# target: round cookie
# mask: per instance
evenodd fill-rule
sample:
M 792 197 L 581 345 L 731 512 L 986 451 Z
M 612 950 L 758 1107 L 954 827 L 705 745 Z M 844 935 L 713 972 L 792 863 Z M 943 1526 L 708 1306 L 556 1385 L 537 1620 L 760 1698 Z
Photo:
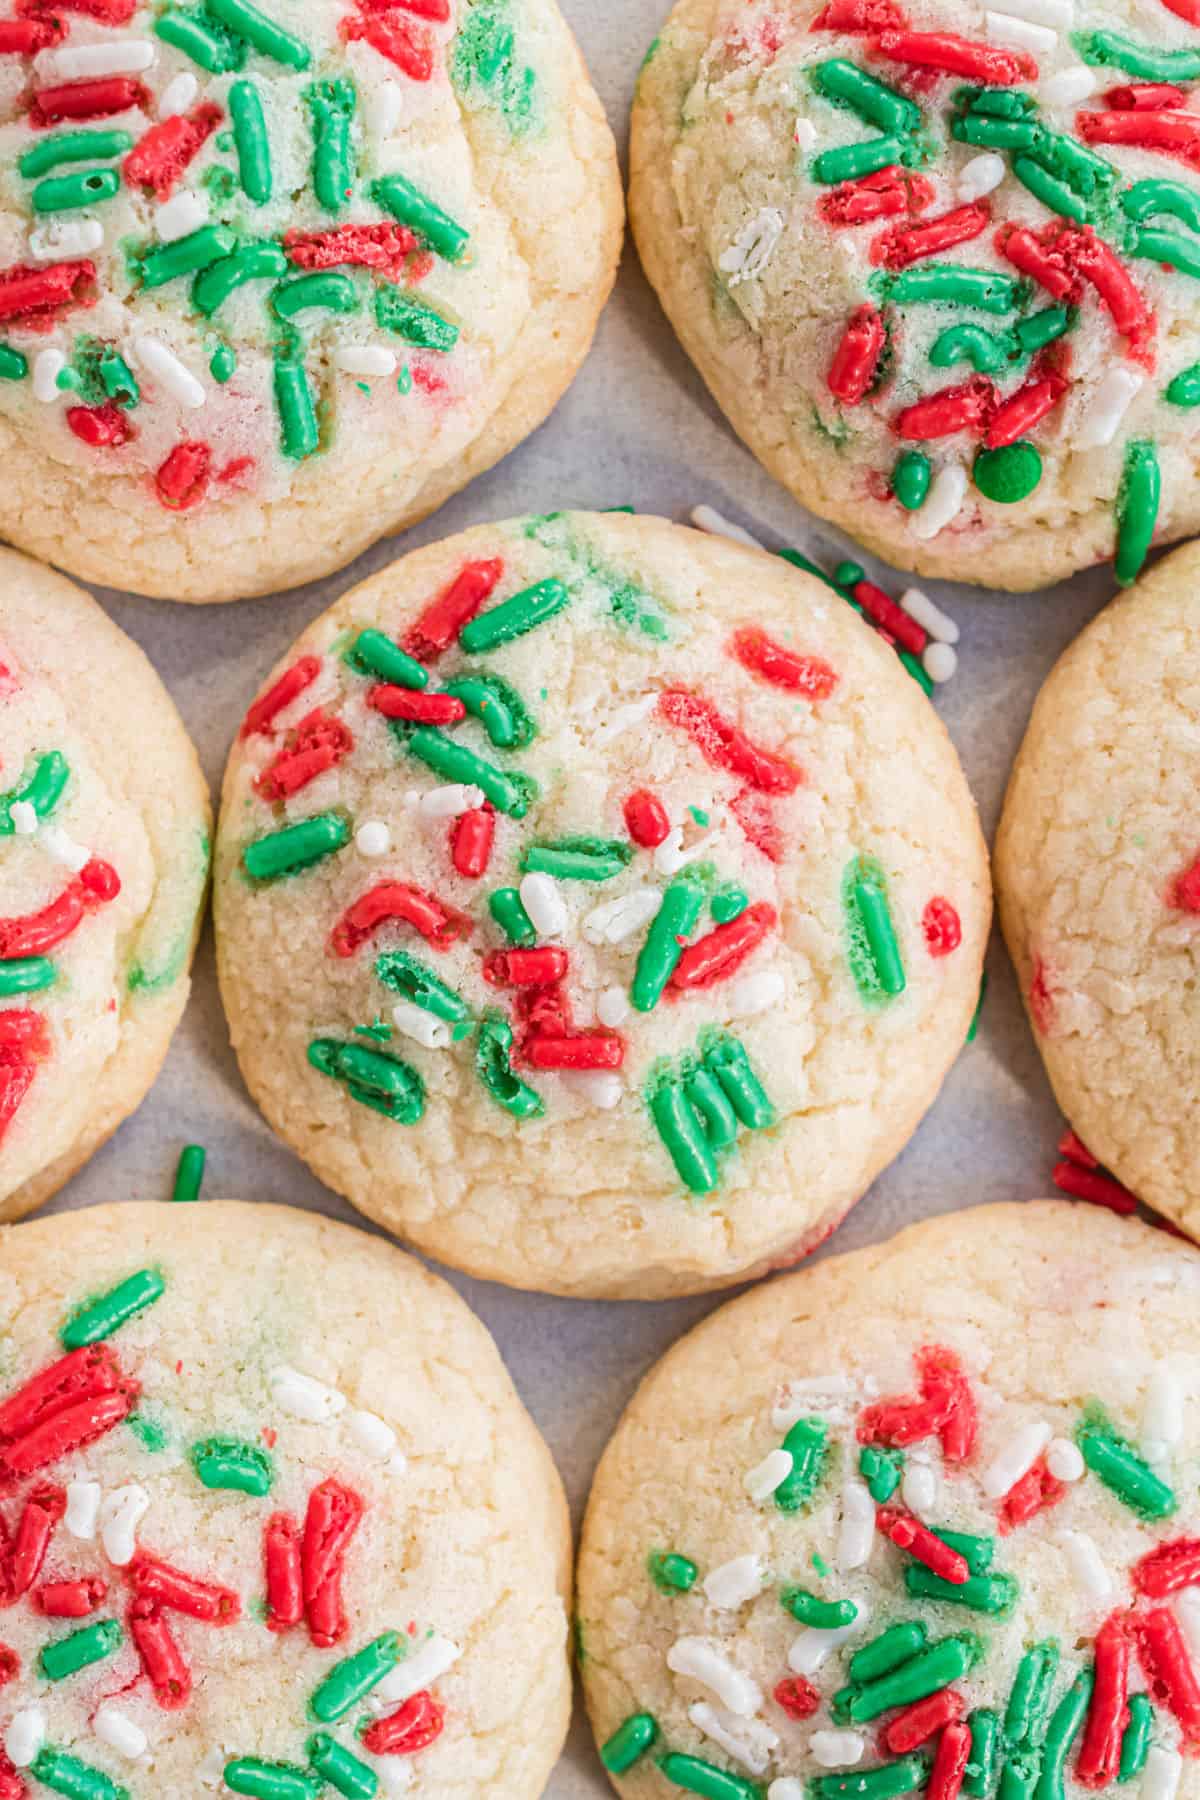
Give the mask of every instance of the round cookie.
M 231 0 L 195 7 L 135 0 L 71 0 L 55 14 L 31 2 L 0 45 L 0 448 L 6 467 L 0 534 L 86 578 L 180 601 L 228 600 L 292 586 L 341 567 L 376 539 L 419 520 L 514 447 L 546 417 L 580 366 L 615 274 L 624 214 L 612 135 L 556 0 L 306 0 L 299 6 Z
M 376 1238 L 288 1208 L 209 1202 L 179 1211 L 148 1203 L 100 1207 L 0 1233 L 4 1374 L 0 1397 L 0 1493 L 18 1534 L 5 1562 L 4 1685 L 0 1690 L 0 1793 L 10 1800 L 51 1790 L 85 1800 L 236 1793 L 278 1800 L 405 1793 L 413 1800 L 536 1800 L 562 1743 L 570 1704 L 566 1601 L 570 1535 L 559 1479 L 486 1331 L 445 1284 Z
M 585 1692 L 603 1760 L 619 1792 L 633 1800 L 697 1793 L 711 1800 L 865 1800 L 923 1790 L 929 1800 L 1024 1793 L 1060 1800 L 1097 1790 L 1195 1797 L 1197 1713 L 1200 1419 L 1190 1399 L 1200 1367 L 1200 1258 L 1152 1229 L 1092 1209 L 1047 1202 L 988 1207 L 920 1223 L 893 1240 L 770 1284 L 722 1308 L 668 1353 L 643 1382 L 599 1465 L 584 1528 L 577 1599 Z
M 232 1036 L 248 1085 L 272 1124 L 331 1187 L 430 1254 L 490 1279 L 561 1293 L 649 1298 L 724 1286 L 812 1249 L 909 1138 L 968 1033 L 991 909 L 986 861 L 972 802 L 942 725 L 896 657 L 827 587 L 781 561 L 654 518 L 561 514 L 482 527 L 413 554 L 347 594 L 295 644 L 252 706 L 227 767 L 217 854 L 218 965 Z
M 53 1194 L 137 1106 L 153 1083 L 186 1003 L 208 872 L 211 815 L 206 784 L 174 704 L 144 655 L 87 595 L 52 571 L 0 549 L 0 1081 L 0 1220 L 17 1218 Z
M 996 872 L 1003 928 L 1038 1044 L 1060 1105 L 1087 1149 L 1142 1199 L 1195 1236 L 1200 1235 L 1200 1168 L 1191 1103 L 1200 1055 L 1190 999 L 1200 947 L 1200 845 L 1192 801 L 1200 770 L 1196 735 L 1200 704 L 1189 675 L 1200 640 L 1200 546 L 1190 544 L 1162 561 L 1134 590 L 1108 607 L 1063 655 L 1039 695 L 1012 774 L 996 843 Z
M 1015 590 L 1034 589 L 1115 554 L 1120 580 L 1133 580 L 1149 545 L 1200 529 L 1193 407 L 1200 403 L 1199 200 L 1187 170 L 1200 159 L 1200 37 L 1191 0 L 1013 0 L 994 8 L 964 0 L 678 0 L 640 78 L 633 118 L 630 213 L 644 265 L 677 332 L 730 421 L 769 470 L 803 503 L 903 569 Z

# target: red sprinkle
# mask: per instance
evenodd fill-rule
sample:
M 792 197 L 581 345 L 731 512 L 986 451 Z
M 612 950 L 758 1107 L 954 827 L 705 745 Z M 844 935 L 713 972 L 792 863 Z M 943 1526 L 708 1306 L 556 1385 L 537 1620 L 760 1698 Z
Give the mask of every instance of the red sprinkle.
M 406 227 L 394 221 L 374 224 L 350 224 L 321 232 L 288 231 L 283 240 L 285 252 L 294 265 L 309 270 L 319 270 L 348 265 L 376 269 L 395 282 L 403 274 L 407 259 L 419 249 L 419 239 Z
M 778 922 L 777 910 L 767 902 L 760 902 L 748 907 L 734 919 L 715 928 L 703 937 L 689 944 L 682 954 L 671 978 L 671 987 L 685 991 L 707 988 L 729 977 L 742 965 Z
M 189 510 L 203 498 L 210 477 L 212 454 L 209 445 L 202 441 L 186 441 L 174 447 L 155 473 L 155 485 L 158 498 L 163 505 L 174 510 Z
M 66 423 L 74 435 L 87 445 L 98 448 L 119 448 L 135 434 L 126 413 L 111 401 L 96 407 L 70 407 L 66 413 Z
M 731 810 L 748 842 L 774 863 L 780 863 L 784 853 L 784 839 L 768 798 L 750 788 L 744 788 L 730 801 Z
M 892 270 L 900 270 L 923 258 L 941 253 L 977 237 L 987 229 L 991 219 L 991 208 L 985 201 L 975 201 L 932 219 L 898 227 L 877 237 L 870 246 L 870 261 Z
M 1052 372 L 1028 382 L 1000 404 L 990 421 L 984 441 L 988 448 L 999 448 L 1013 444 L 1029 432 L 1057 406 L 1070 387 L 1070 382 L 1060 374 Z
M 1053 1172 L 1054 1185 L 1068 1195 L 1106 1208 L 1120 1215 L 1128 1216 L 1136 1212 L 1138 1204 L 1136 1197 L 1114 1179 L 1067 1161 L 1056 1163 Z
M 488 803 L 481 807 L 469 809 L 458 816 L 451 827 L 450 833 L 452 862 L 457 873 L 468 879 L 480 879 L 488 869 L 495 839 L 496 819 L 494 808 Z
M 1004 1536 L 1034 1516 L 1058 1504 L 1067 1492 L 1065 1485 L 1051 1474 L 1044 1458 L 1039 1458 L 1019 1481 L 1002 1496 L 998 1516 L 998 1532 Z
M 1071 264 L 1083 279 L 1090 283 L 1111 315 L 1115 329 L 1127 340 L 1131 355 L 1148 367 L 1153 367 L 1153 342 L 1156 326 L 1155 314 L 1145 301 L 1128 271 L 1108 245 L 1089 227 L 1070 227 L 1061 234 Z M 1194 117 L 1196 160 L 1200 163 L 1200 117 Z M 1161 114 L 1140 118 L 1144 125 L 1167 119 L 1170 115 Z M 1139 115 L 1117 114 L 1117 118 L 1138 120 Z
M 330 1648 L 344 1636 L 349 1627 L 342 1599 L 341 1585 L 348 1548 L 363 1516 L 364 1504 L 357 1493 L 332 1478 L 318 1485 L 309 1496 L 301 1552 L 304 1603 L 310 1639 L 319 1648 Z
M 32 1430 L 60 1408 L 81 1399 L 114 1392 L 120 1384 L 121 1374 L 115 1355 L 106 1343 L 80 1348 L 57 1360 L 28 1380 L 0 1406 L 0 1446 Z M 0 1030 L 12 1022 L 32 1021 L 34 1025 L 42 1024 L 37 1015 L 9 1012 L 0 1013 Z M 29 1037 L 34 1034 L 26 1028 L 13 1037 Z
M 810 31 L 827 30 L 855 34 L 875 33 L 892 30 L 904 31 L 908 24 L 908 17 L 894 0 L 830 0 L 810 25 Z
M 476 616 L 501 579 L 504 568 L 501 558 L 467 563 L 455 578 L 424 610 L 401 640 L 401 648 L 421 662 L 433 661 L 455 641 L 462 628 Z
M 82 1618 L 95 1611 L 107 1595 L 107 1584 L 101 1577 L 93 1577 L 45 1583 L 33 1591 L 32 1602 L 37 1611 L 48 1617 Z
M 396 1712 L 375 1722 L 362 1734 L 361 1743 L 371 1754 L 412 1754 L 423 1749 L 436 1740 L 443 1730 L 446 1709 L 425 1689 L 405 1701 Z
M 277 715 L 288 706 L 316 679 L 321 667 L 320 659 L 313 655 L 305 655 L 289 668 L 261 697 L 254 701 L 245 716 L 239 735 L 241 739 L 258 734 L 269 735 L 272 723 Z
M 549 985 L 565 977 L 569 964 L 568 952 L 558 947 L 546 946 L 532 949 L 499 950 L 488 955 L 483 962 L 483 973 L 486 980 L 494 985 L 516 986 Z
M 968 1723 L 957 1721 L 948 1725 L 942 1733 L 925 1793 L 925 1800 L 956 1800 L 961 1790 L 969 1762 L 972 1734 Z
M 883 1400 L 863 1409 L 857 1428 L 858 1441 L 902 1447 L 933 1435 L 939 1436 L 947 1461 L 965 1462 L 973 1450 L 977 1429 L 977 1410 L 969 1383 L 954 1352 L 939 1346 L 923 1346 L 915 1355 L 920 1385 L 920 1399 Z
M 1120 111 L 1155 111 L 1185 106 L 1188 96 L 1185 90 L 1172 84 L 1147 82 L 1117 86 L 1105 91 L 1102 97 L 1108 106 Z M 1200 7 L 1197 11 L 1197 22 L 1200 23 Z
M 317 708 L 296 725 L 291 744 L 281 750 L 272 762 L 254 781 L 254 787 L 267 801 L 276 802 L 285 800 L 338 763 L 354 749 L 354 738 L 348 727 L 340 720 L 329 717 Z
M 342 19 L 338 31 L 345 41 L 363 40 L 415 82 L 428 82 L 433 74 L 434 60 L 433 40 L 427 32 L 409 26 L 401 19 L 384 15 L 365 15 L 359 14 Z
M 536 1068 L 544 1070 L 616 1070 L 623 1065 L 626 1044 L 618 1034 L 597 1030 L 559 1036 L 537 1032 L 527 1035 L 522 1047 L 524 1056 Z
M 28 1789 L 24 1780 L 17 1771 L 2 1748 L 0 1746 L 0 1800 L 26 1800 Z
M 1200 0 L 1162 0 L 1169 12 L 1182 19 L 1189 24 L 1200 27 Z
M 773 1698 L 789 1718 L 801 1720 L 811 1717 L 818 1711 L 822 1703 L 821 1694 L 805 1677 L 793 1676 L 781 1680 L 773 1691 Z
M 1032 55 L 1023 50 L 1005 50 L 978 43 L 952 33 L 922 33 L 900 30 L 886 30 L 871 39 L 868 52 L 875 57 L 948 73 L 958 77 L 1003 86 L 1014 85 L 1038 77 L 1038 65 Z
M 60 42 L 65 35 L 65 29 L 60 21 L 52 17 L 46 18 L 0 19 L 0 54 L 31 56 L 42 50 Z
M 897 417 L 894 428 L 900 437 L 911 440 L 930 440 L 966 431 L 978 433 L 987 425 L 996 406 L 996 393 L 993 383 L 984 376 L 975 376 L 968 381 L 945 388 L 905 408 Z
M 186 114 L 174 114 L 148 129 L 126 157 L 122 166 L 125 180 L 130 187 L 151 190 L 160 202 L 166 199 L 183 173 L 221 121 L 221 108 L 210 101 L 203 101 Z
M 896 1715 L 884 1729 L 883 1738 L 887 1751 L 894 1755 L 904 1755 L 925 1743 L 945 1726 L 960 1718 L 965 1708 L 964 1698 L 952 1688 L 945 1688 L 913 1703 Z
M 0 1688 L 16 1678 L 20 1670 L 20 1659 L 16 1651 L 0 1642 Z
M 0 1490 L 8 1487 L 95 1441 L 124 1420 L 133 1408 L 140 1390 L 135 1382 L 127 1381 L 121 1390 L 83 1401 L 55 1412 L 42 1424 L 0 1451 Z
M 886 343 L 886 333 L 882 316 L 876 307 L 865 303 L 854 312 L 835 351 L 827 376 L 827 385 L 831 394 L 843 404 L 852 406 L 860 403 L 875 382 Z
M 1164 153 L 1200 167 L 1200 115 L 1183 111 L 1154 111 L 1114 110 L 1110 111 L 1082 111 L 1076 115 L 1076 124 L 1081 136 L 1089 144 L 1125 145 Z
M 121 884 L 115 870 L 106 862 L 93 857 L 68 885 L 57 899 L 36 913 L 0 920 L 0 960 L 42 955 L 71 935 L 85 916 L 114 899 L 120 892 Z
M 869 617 L 893 639 L 915 655 L 920 655 L 928 643 L 928 633 L 881 589 L 865 579 L 855 584 L 852 594 Z
M 1085 1168 L 1094 1170 L 1100 1167 L 1098 1160 L 1091 1153 L 1074 1132 L 1068 1128 L 1059 1140 L 1057 1147 L 1061 1155 Z
M 137 0 L 55 0 L 55 10 L 59 12 L 77 12 L 96 18 L 109 25 L 123 24 L 128 22 L 136 9 Z M 16 0 L 16 12 L 23 16 L 39 17 L 42 13 L 44 0 Z
M 763 793 L 783 794 L 793 792 L 803 781 L 802 773 L 786 759 L 756 746 L 741 729 L 723 716 L 711 701 L 682 689 L 669 689 L 660 694 L 658 710 L 667 721 L 687 733 L 710 764 L 740 776 L 753 788 Z
M 1200 1691 L 1179 1624 L 1173 1612 L 1164 1607 L 1134 1617 L 1132 1621 L 1140 1660 L 1154 1699 L 1168 1708 L 1178 1723 L 1186 1741 L 1193 1746 L 1200 1740 Z
M 383 924 L 398 920 L 408 924 L 436 949 L 444 950 L 471 931 L 472 923 L 470 917 L 445 904 L 429 893 L 409 883 L 390 881 L 377 885 L 352 904 L 334 928 L 330 942 L 333 953 L 343 958 L 353 955 Z
M 1028 990 L 1028 1005 L 1036 1030 L 1043 1035 L 1049 1035 L 1054 1028 L 1056 1007 L 1055 993 L 1049 968 L 1041 956 L 1035 955 Z
M 1105 1787 L 1116 1778 L 1118 1770 L 1122 1737 L 1128 1718 L 1127 1698 L 1131 1646 L 1125 1617 L 1117 1612 L 1104 1622 L 1094 1641 L 1094 1686 L 1075 1772 L 1077 1781 L 1089 1787 Z
M 239 1618 L 241 1611 L 240 1599 L 235 1591 L 188 1574 L 150 1554 L 139 1550 L 127 1571 L 127 1577 L 137 1596 L 150 1600 L 167 1609 L 181 1612 L 193 1618 L 220 1626 L 231 1624 Z
M 186 1704 L 191 1692 L 192 1678 L 190 1669 L 157 1602 L 145 1597 L 135 1597 L 128 1610 L 128 1626 L 144 1671 L 152 1686 L 157 1704 L 164 1710 L 178 1710 Z
M 1168 904 L 1179 910 L 1200 914 L 1200 855 L 1172 882 L 1167 898 Z
M 52 1484 L 44 1484 L 34 1489 L 26 1501 L 17 1529 L 5 1559 L 0 1587 L 3 1591 L 4 1604 L 11 1604 L 29 1592 L 40 1574 L 55 1528 L 66 1510 L 66 1495 L 63 1489 Z
M 640 789 L 628 796 L 623 805 L 624 822 L 631 838 L 640 848 L 655 849 L 664 842 L 670 833 L 670 822 L 665 807 L 655 794 L 647 789 Z
M 936 958 L 946 957 L 961 945 L 962 938 L 961 922 L 957 910 L 949 900 L 940 896 L 935 896 L 926 905 L 922 918 L 922 929 L 930 955 Z
M 17 264 L 0 273 L 0 323 L 53 313 L 75 305 L 90 305 L 94 303 L 95 265 L 88 259 L 64 262 L 40 268 Z
M 445 725 L 457 723 L 466 717 L 466 708 L 462 700 L 452 695 L 378 683 L 367 692 L 367 704 L 387 718 L 433 725 Z
M 1200 1581 L 1200 1538 L 1180 1538 L 1157 1546 L 1134 1564 L 1131 1573 L 1134 1586 L 1141 1593 L 1153 1598 L 1161 1598 Z
M 967 1581 L 970 1571 L 965 1558 L 912 1516 L 895 1507 L 883 1506 L 876 1509 L 877 1528 L 892 1542 L 929 1568 L 938 1577 L 954 1585 L 961 1585 Z
M 995 244 L 998 251 L 1022 273 L 1039 283 L 1055 300 L 1075 302 L 1080 290 L 1077 276 L 1058 247 L 1047 244 L 1031 230 L 1024 227 L 1004 226 L 996 233 Z
M 823 194 L 818 203 L 818 211 L 825 222 L 836 228 L 850 227 L 888 217 L 920 213 L 935 198 L 935 190 L 925 178 L 902 169 L 899 165 L 887 165 L 882 169 L 860 178 L 844 182 Z
M 822 658 L 795 653 L 779 644 L 758 627 L 745 627 L 735 633 L 731 647 L 734 655 L 745 669 L 772 685 L 815 701 L 828 698 L 837 686 L 839 678 L 834 669 Z
M 142 83 L 131 77 L 113 76 L 43 88 L 33 94 L 29 109 L 29 124 L 36 129 L 67 120 L 77 121 L 111 116 L 136 108 L 149 108 L 150 96 Z
M 276 1513 L 268 1520 L 264 1533 L 264 1556 L 269 1630 L 277 1634 L 289 1630 L 301 1622 L 304 1612 L 301 1558 L 301 1532 L 297 1521 L 290 1514 Z

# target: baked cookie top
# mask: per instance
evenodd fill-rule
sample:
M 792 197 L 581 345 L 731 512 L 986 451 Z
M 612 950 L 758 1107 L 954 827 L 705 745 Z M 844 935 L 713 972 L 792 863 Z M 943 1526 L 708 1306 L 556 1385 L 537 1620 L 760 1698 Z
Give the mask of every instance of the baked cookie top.
M 428 512 L 522 438 L 550 409 L 582 360 L 615 270 L 623 211 L 612 139 L 573 40 L 552 0 L 310 0 L 296 9 L 241 0 L 152 5 L 136 0 L 25 0 L 0 28 L 0 443 L 10 475 L 0 502 L 0 529 L 22 545 L 90 578 L 178 599 L 228 599 L 294 584 L 342 565 L 372 540 Z
M 13 1218 L 48 1197 L 140 1101 L 157 1072 L 189 992 L 189 971 L 208 874 L 210 815 L 207 788 L 175 706 L 144 656 L 86 594 L 50 571 L 8 551 L 0 551 L 0 1075 L 0 1218 Z
M 1132 592 L 1107 608 L 1065 653 L 1041 691 L 1013 771 L 996 844 L 996 867 L 1004 930 L 1037 1040 L 1060 1105 L 1088 1149 L 1142 1199 L 1194 1235 L 1200 1234 L 1200 1164 L 1191 1099 L 1199 1060 L 1191 1001 L 1200 937 L 1200 850 L 1193 799 L 1200 772 L 1200 701 L 1193 675 L 1200 638 L 1200 548 L 1191 544 L 1163 560 Z
M 942 725 L 898 659 L 828 587 L 774 558 L 648 517 L 564 514 L 486 526 L 413 554 L 347 594 L 298 641 L 250 709 L 227 768 L 217 858 L 218 965 L 234 1043 L 249 1085 L 271 1122 L 327 1182 L 373 1217 L 450 1263 L 514 1284 L 563 1292 L 651 1297 L 720 1286 L 802 1253 L 827 1233 L 911 1134 L 968 1033 L 990 912 L 987 865 L 972 802 Z
M 559 1480 L 487 1334 L 447 1286 L 377 1239 L 287 1208 L 206 1202 L 194 1207 L 105 1206 L 0 1233 L 3 1380 L 0 1384 L 0 1508 L 5 1513 L 0 1708 L 0 1793 L 8 1800 L 58 1793 L 79 1800 L 136 1800 L 230 1792 L 273 1800 L 408 1793 L 415 1800 L 536 1800 L 562 1741 L 569 1702 L 565 1598 L 571 1545 Z
M 685 1792 L 723 1800 L 871 1800 L 923 1790 L 928 1800 L 1027 1795 L 1053 1800 L 1103 1789 L 1157 1798 L 1200 1793 L 1194 1758 L 1200 1718 L 1200 1506 L 1196 1499 L 1200 1428 L 1191 1398 L 1200 1364 L 1196 1311 L 1200 1258 L 1155 1230 L 1090 1209 L 1050 1202 L 983 1208 L 922 1223 L 892 1241 L 771 1284 L 719 1311 L 666 1356 L 644 1381 L 600 1464 L 586 1522 L 578 1577 L 582 1670 L 601 1755 L 621 1793 L 639 1800 Z
M 903 568 L 1007 588 L 1031 589 L 1115 554 L 1119 579 L 1133 580 L 1149 546 L 1200 527 L 1193 407 L 1200 403 L 1200 111 L 1200 17 L 1193 0 L 1003 0 L 987 9 L 979 0 L 679 0 L 641 75 L 633 125 L 631 211 L 643 260 L 686 347 L 746 442 L 800 500 Z

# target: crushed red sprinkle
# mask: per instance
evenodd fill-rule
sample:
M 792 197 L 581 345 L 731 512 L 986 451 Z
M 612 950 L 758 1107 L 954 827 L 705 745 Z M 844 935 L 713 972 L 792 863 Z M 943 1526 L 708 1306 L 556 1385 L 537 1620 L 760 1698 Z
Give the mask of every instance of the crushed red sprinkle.
M 173 510 L 189 510 L 203 498 L 210 476 L 212 456 L 209 445 L 201 441 L 186 441 L 174 447 L 155 473 L 155 489 L 161 504 Z
M 217 127 L 223 115 L 219 106 L 206 100 L 194 107 L 190 113 L 172 115 L 147 130 L 126 157 L 122 166 L 125 181 L 132 188 L 150 190 L 160 202 L 166 199 L 185 170 Z
M 290 742 L 256 778 L 253 785 L 266 801 L 277 802 L 286 800 L 344 759 L 354 748 L 353 734 L 343 721 L 328 716 L 318 708 L 301 720 L 296 726 Z
M 1065 1485 L 1051 1474 L 1044 1458 L 1039 1458 L 1001 1499 L 998 1516 L 998 1532 L 1005 1535 L 1035 1516 L 1059 1503 L 1065 1496 L 1067 1490 Z

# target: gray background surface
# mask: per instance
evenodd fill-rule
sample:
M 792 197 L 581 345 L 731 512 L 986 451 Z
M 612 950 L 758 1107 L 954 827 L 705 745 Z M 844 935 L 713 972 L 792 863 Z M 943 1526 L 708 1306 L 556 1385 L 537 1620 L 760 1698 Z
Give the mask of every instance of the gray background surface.
M 335 578 L 276 597 L 213 608 L 176 606 L 94 589 L 117 622 L 143 646 L 179 704 L 216 794 L 228 746 L 264 674 L 304 626 L 346 589 L 413 547 L 484 521 L 567 507 L 628 505 L 683 521 L 698 502 L 712 504 L 774 546 L 792 543 L 829 567 L 854 546 L 809 516 L 762 471 L 725 425 L 664 319 L 629 246 L 590 360 L 550 421 L 506 461 L 405 537 L 381 542 Z M 1008 958 L 997 938 L 988 953 L 989 987 L 978 1040 L 961 1054 L 935 1107 L 908 1148 L 852 1212 L 829 1246 L 836 1253 L 884 1238 L 908 1221 L 971 1204 L 1028 1198 L 1047 1192 L 1060 1120 L 1023 1016 Z M 160 1080 L 143 1106 L 47 1210 L 60 1211 L 94 1202 L 167 1197 L 180 1145 L 195 1140 L 209 1147 L 205 1193 L 303 1206 L 350 1222 L 362 1222 L 275 1140 L 246 1094 L 234 1062 L 216 987 L 210 929 L 197 959 L 193 997 Z M 449 1279 L 494 1333 L 517 1386 L 557 1458 L 578 1523 L 596 1460 L 641 1375 L 676 1338 L 719 1302 L 712 1299 L 650 1305 L 573 1302 L 517 1293 L 450 1273 Z M 1112 575 L 1103 569 L 1037 595 L 1012 597 L 930 583 L 929 589 L 962 626 L 959 675 L 936 696 L 963 762 L 991 839 L 1007 773 L 1038 688 L 1056 657 L 1112 592 Z M 579 38 L 624 156 L 633 85 L 643 53 L 669 9 L 663 0 L 559 0 Z M 566 1753 L 550 1782 L 548 1800 L 610 1795 L 579 1707 Z

